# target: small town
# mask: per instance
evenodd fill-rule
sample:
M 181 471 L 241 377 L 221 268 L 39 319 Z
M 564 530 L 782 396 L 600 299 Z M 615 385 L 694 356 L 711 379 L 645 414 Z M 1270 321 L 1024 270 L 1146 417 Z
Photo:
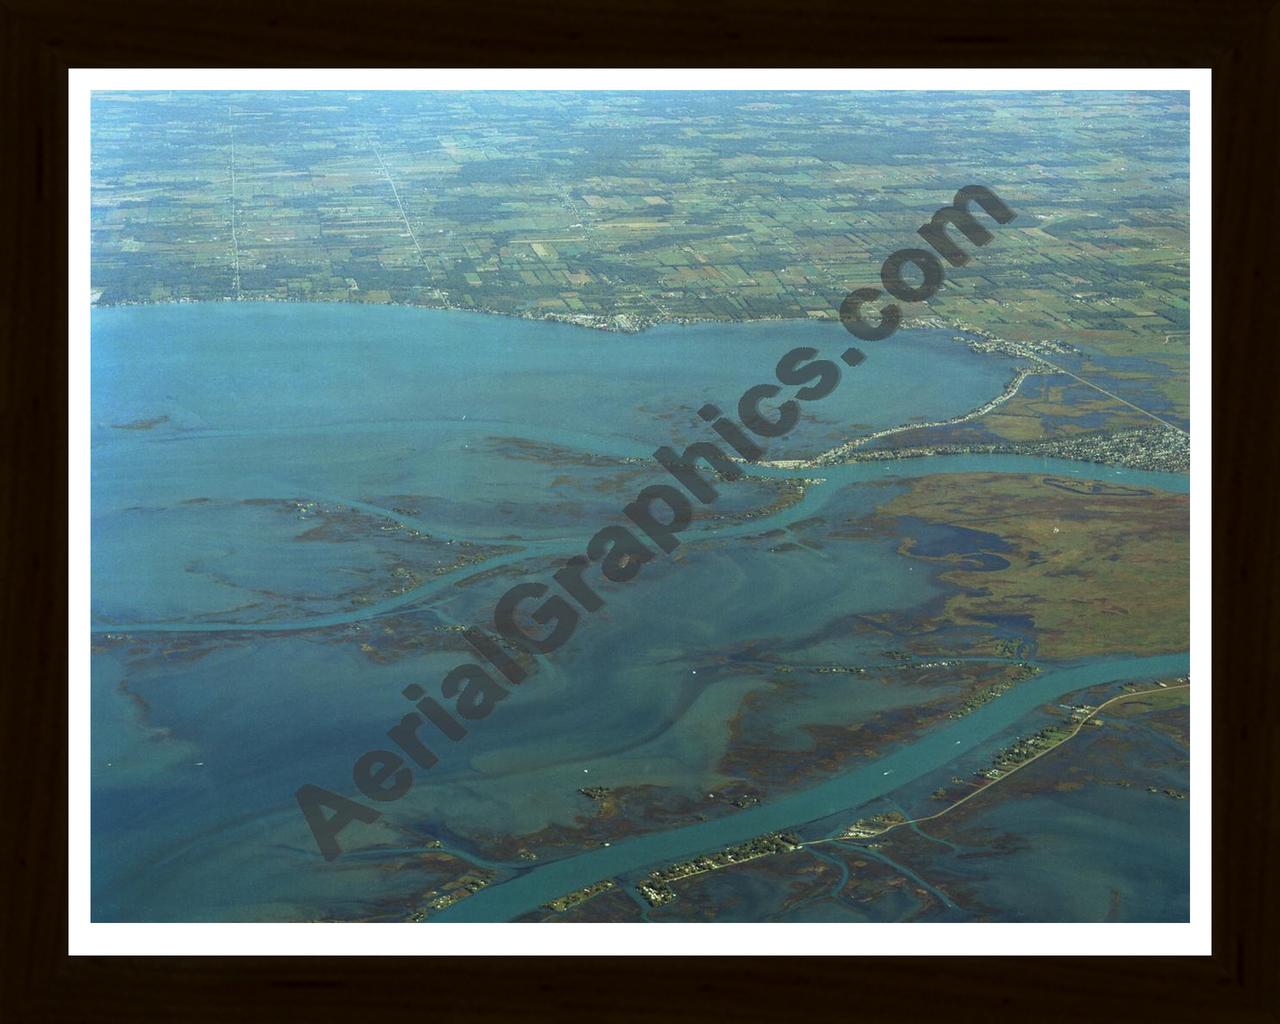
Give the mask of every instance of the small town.
M 653 872 L 635 887 L 654 908 L 668 903 L 677 897 L 670 884 L 675 881 L 777 853 L 793 851 L 800 848 L 801 842 L 793 832 L 772 832 L 740 844 L 727 847 L 715 853 L 684 861 Z

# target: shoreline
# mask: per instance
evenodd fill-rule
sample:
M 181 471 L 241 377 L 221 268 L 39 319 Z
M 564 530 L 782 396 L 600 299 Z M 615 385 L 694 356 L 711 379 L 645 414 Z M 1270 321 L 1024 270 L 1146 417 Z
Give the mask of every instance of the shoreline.
M 474 313 L 520 320 L 554 322 L 609 334 L 635 335 L 660 326 L 692 326 L 700 324 L 736 324 L 810 322 L 839 325 L 839 316 L 763 316 L 740 319 L 730 319 L 668 316 L 661 318 L 622 313 L 612 315 L 561 313 L 556 311 L 534 312 L 512 312 L 471 305 L 436 304 L 391 301 L 379 302 L 363 302 L 356 300 L 316 300 L 226 296 L 218 299 L 184 299 L 146 300 L 130 299 L 108 302 L 90 301 L 90 309 L 104 309 L 256 303 L 280 305 L 398 308 L 443 312 Z M 989 333 L 934 316 L 903 319 L 899 329 L 938 329 L 964 332 L 988 341 L 996 340 Z
M 1020 366 L 1000 394 L 968 412 L 946 420 L 896 425 L 843 443 L 807 459 L 761 461 L 760 465 L 773 469 L 805 471 L 858 462 L 881 461 L 951 454 L 1037 454 L 1129 468 L 1182 473 L 1189 472 L 1189 444 L 1170 443 L 1163 433 L 1175 433 L 1175 428 L 1090 433 L 1076 437 L 1027 442 L 951 443 L 910 448 L 859 450 L 879 439 L 912 430 L 945 427 L 976 420 L 1012 399 L 1030 375 L 1051 375 L 1061 371 L 1043 358 L 1043 353 L 1078 353 L 1073 346 L 1056 341 L 1014 342 L 1001 339 L 983 328 L 929 314 L 903 320 L 901 329 L 954 331 L 952 340 L 964 344 L 976 354 L 996 354 L 1035 362 Z M 656 326 L 678 325 L 812 322 L 839 325 L 839 317 L 797 317 L 767 316 L 742 320 L 675 317 L 659 319 L 620 314 L 609 317 L 590 314 L 514 313 L 473 306 L 400 302 L 373 302 L 226 297 L 219 299 L 126 300 L 107 303 L 91 302 L 91 309 L 255 303 L 307 306 L 372 306 L 499 316 L 520 320 L 553 322 L 608 334 L 639 335 Z
M 946 427 L 979 418 L 1013 398 L 1025 380 L 1031 375 L 1052 372 L 1030 367 L 1020 367 L 998 395 L 968 412 L 946 420 L 895 425 L 845 442 L 809 459 L 785 460 L 762 460 L 759 464 L 769 468 L 810 470 L 859 460 L 854 457 L 855 450 L 881 438 L 913 430 Z M 885 449 L 885 453 L 894 452 L 894 457 L 900 457 L 895 452 L 903 450 Z
M 1137 428 L 1110 433 L 1097 432 L 1069 437 L 1027 442 L 951 443 L 911 448 L 885 449 L 857 452 L 843 464 L 849 464 L 951 455 L 1018 455 L 1035 456 L 1154 472 L 1188 474 L 1190 466 L 1190 447 L 1187 437 L 1172 429 Z
M 946 420 L 896 425 L 854 438 L 807 459 L 761 460 L 759 466 L 786 471 L 813 471 L 840 465 L 959 454 L 990 454 L 1033 455 L 1157 472 L 1188 473 L 1190 468 L 1190 445 L 1188 433 L 1170 425 L 1113 431 L 1092 431 L 1084 434 L 1031 441 L 949 442 L 900 448 L 866 448 L 871 442 L 907 431 L 947 427 L 979 419 L 1013 398 L 1029 376 L 1060 373 L 1052 364 L 1020 366 L 1000 394 L 968 412 Z M 1039 356 L 1024 345 L 996 341 L 969 346 L 978 351 L 996 351 L 1039 360 Z

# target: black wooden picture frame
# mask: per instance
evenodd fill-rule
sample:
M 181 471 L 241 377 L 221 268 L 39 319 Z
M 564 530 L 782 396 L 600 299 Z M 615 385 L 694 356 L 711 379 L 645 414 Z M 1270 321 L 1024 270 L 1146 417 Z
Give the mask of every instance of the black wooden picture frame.
M 485 9 L 383 0 L 370 4 L 242 2 L 171 4 L 0 1 L 5 148 L 2 402 L 7 473 L 3 554 L 5 659 L 0 736 L 7 782 L 0 838 L 1 930 L 4 937 L 0 1017 L 16 1021 L 371 1019 L 402 1014 L 437 1020 L 589 1019 L 606 1020 L 798 1019 L 816 1014 L 878 1020 L 1274 1020 L 1280 1017 L 1275 778 L 1274 671 L 1276 472 L 1271 310 L 1280 76 L 1280 5 L 1273 1 L 1140 3 L 863 5 L 809 0 L 786 4 L 498 2 Z M 755 67 L 1208 67 L 1213 69 L 1214 490 L 1213 955 L 1193 958 L 1020 958 L 589 958 L 200 958 L 68 957 L 67 946 L 67 70 L 78 67 L 246 67 L 702 66 Z

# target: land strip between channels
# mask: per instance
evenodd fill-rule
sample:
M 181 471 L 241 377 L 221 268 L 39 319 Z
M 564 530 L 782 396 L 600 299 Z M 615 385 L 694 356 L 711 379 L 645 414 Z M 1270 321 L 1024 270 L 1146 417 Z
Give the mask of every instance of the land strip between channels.
M 1170 692 L 1190 688 L 1190 683 L 1171 686 L 1160 686 L 1118 695 L 1100 705 L 1079 721 L 1073 731 L 1059 742 L 1022 762 L 995 780 L 972 791 L 942 810 L 928 816 L 896 822 L 875 835 L 864 838 L 877 840 L 899 827 L 931 821 L 944 816 L 974 797 L 987 792 L 993 787 L 1039 759 L 1056 751 L 1079 734 L 1085 725 L 1108 706 L 1134 698 L 1155 693 Z M 858 843 L 859 837 L 838 836 L 804 842 L 798 845 L 805 847 L 829 842 Z

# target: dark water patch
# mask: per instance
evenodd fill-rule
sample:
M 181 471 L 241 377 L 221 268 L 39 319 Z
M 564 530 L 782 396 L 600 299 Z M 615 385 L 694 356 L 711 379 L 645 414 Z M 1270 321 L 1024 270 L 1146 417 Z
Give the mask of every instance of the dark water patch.
M 1014 546 L 994 533 L 954 525 L 930 521 L 911 516 L 898 516 L 898 531 L 908 539 L 905 552 L 910 556 L 948 563 L 949 567 L 979 572 L 998 571 L 1009 567 L 1011 563 L 995 552 L 1013 552 Z

